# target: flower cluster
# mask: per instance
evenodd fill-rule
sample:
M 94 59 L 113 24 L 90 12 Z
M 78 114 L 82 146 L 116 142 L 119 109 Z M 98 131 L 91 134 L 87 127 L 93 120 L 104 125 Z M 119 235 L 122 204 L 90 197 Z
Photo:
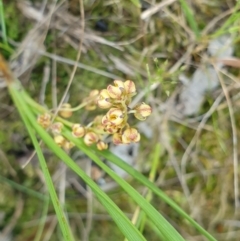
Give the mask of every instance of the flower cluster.
M 103 116 L 102 120 L 102 124 L 105 132 L 112 135 L 112 139 L 114 144 L 128 144 L 132 142 L 138 142 L 140 139 L 140 135 L 136 129 L 130 126 L 128 122 L 128 118 L 129 114 L 133 113 L 136 118 L 140 120 L 145 120 L 147 116 L 151 115 L 151 107 L 144 103 L 138 104 L 135 108 L 131 109 L 129 108 L 132 98 L 136 93 L 136 88 L 134 82 L 130 80 L 124 82 L 120 80 L 115 80 L 113 85 L 109 85 L 106 89 L 101 90 L 98 100 L 98 106 L 103 109 L 109 109 L 107 113 Z
M 108 148 L 108 144 L 104 142 L 107 136 L 111 135 L 114 144 L 128 144 L 134 142 L 138 142 L 140 139 L 140 135 L 137 129 L 131 126 L 128 122 L 130 113 L 132 114 L 139 120 L 144 120 L 151 114 L 152 110 L 150 106 L 144 103 L 140 103 L 131 109 L 129 106 L 131 104 L 132 98 L 136 93 L 136 88 L 134 82 L 130 80 L 123 81 L 119 80 L 115 80 L 112 85 L 108 85 L 107 88 L 100 91 L 96 90 L 91 91 L 89 95 L 79 106 L 84 107 L 88 110 L 94 110 L 97 106 L 102 109 L 108 109 L 107 113 L 102 116 L 97 116 L 91 123 L 86 126 L 77 123 L 71 124 L 72 134 L 75 138 L 83 138 L 85 144 L 89 146 L 95 144 L 100 151 Z M 57 144 L 65 149 L 69 149 L 74 145 L 68 141 L 61 135 L 61 131 L 63 124 L 59 122 L 51 124 L 50 115 L 46 113 L 38 117 L 38 123 L 45 128 L 50 128 L 54 136 L 54 139 Z M 80 108 L 71 108 L 70 104 L 66 103 L 62 105 L 58 115 L 64 118 L 68 118 L 72 116 L 73 110 L 76 110 Z
M 74 145 L 74 144 L 62 136 L 61 134 L 63 126 L 64 125 L 60 122 L 56 122 L 52 123 L 51 119 L 51 115 L 47 113 L 43 113 L 45 114 L 39 116 L 37 120 L 40 125 L 44 128 L 46 129 L 48 128 L 51 132 L 53 136 L 55 143 L 66 150 L 70 150 Z M 63 115 L 69 117 L 68 109 L 66 109 L 66 105 L 64 105 L 64 110 Z

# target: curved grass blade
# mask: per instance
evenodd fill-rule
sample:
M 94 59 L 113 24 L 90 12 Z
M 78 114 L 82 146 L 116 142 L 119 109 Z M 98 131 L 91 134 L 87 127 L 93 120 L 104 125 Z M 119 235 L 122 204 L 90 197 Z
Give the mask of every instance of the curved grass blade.
M 49 196 L 42 194 L 31 189 L 17 183 L 0 175 L 0 182 L 4 182 L 6 183 L 15 189 L 32 196 L 33 197 L 37 198 L 43 201 L 47 201 L 49 200 Z
M 186 1 L 187 0 L 179 0 L 185 15 L 188 22 L 195 35 L 196 38 L 199 38 L 200 36 L 200 34 L 197 23 L 194 17 L 194 15 L 191 9 Z
M 190 224 L 194 227 L 203 235 L 211 241 L 216 241 L 216 239 L 202 227 L 185 212 L 161 190 L 151 182 L 144 176 L 121 159 L 113 154 L 109 151 L 108 150 L 104 151 L 100 151 L 95 148 L 92 148 L 97 154 L 104 157 L 109 161 L 120 167 L 137 180 L 151 190 L 165 202 L 169 205 L 178 213 L 184 218 L 189 221 Z M 33 108 L 39 109 L 40 112 L 42 112 L 42 107 L 40 106 L 35 102 L 25 93 L 24 96 L 28 104 Z M 82 146 L 85 146 L 85 144 L 79 140 Z
M 96 153 L 104 157 L 109 161 L 121 168 L 134 178 L 147 187 L 154 193 L 158 196 L 184 218 L 189 221 L 190 224 L 194 227 L 203 235 L 210 241 L 218 241 L 209 233 L 194 220 L 185 212 L 171 199 L 162 191 L 155 185 L 151 182 L 144 176 L 136 170 L 121 159 L 113 154 L 109 151 L 107 150 L 103 151 L 99 151 L 95 148 Z
M 157 210 L 130 185 L 123 179 L 120 177 L 114 172 L 105 164 L 101 161 L 97 155 L 84 144 L 83 145 L 82 140 L 79 140 L 73 137 L 69 131 L 66 131 L 62 134 L 64 134 L 66 138 L 70 140 L 89 157 L 103 170 L 121 186 L 129 195 L 141 208 L 153 222 L 157 227 L 166 239 L 166 240 L 173 241 L 184 241 L 183 237 L 175 230 L 172 226 Z
M 28 125 L 31 125 L 44 142 L 53 152 L 57 156 L 76 173 L 79 175 L 92 190 L 93 192 L 99 200 L 109 213 L 121 231 L 125 236 L 128 240 L 133 241 L 139 240 L 140 241 L 147 241 L 137 229 L 123 213 L 118 207 L 99 187 L 73 160 L 58 146 L 56 144 L 51 137 L 36 121 L 36 119 L 27 105 L 25 101 L 24 95 L 24 91 L 20 90 L 17 83 L 12 83 L 9 87 L 10 92 L 12 96 L 15 101 L 16 106 L 18 107 L 19 111 L 24 113 L 23 118 L 27 119 Z
M 24 107 L 24 103 L 22 106 L 21 103 L 22 101 L 20 96 L 16 95 L 13 94 L 12 96 L 18 109 L 21 116 L 24 122 L 29 134 L 35 149 L 40 163 L 41 168 L 43 172 L 51 199 L 57 216 L 58 220 L 63 236 L 66 241 L 74 241 L 70 228 L 68 224 L 67 219 L 61 206 L 52 181 L 47 165 L 40 146 L 36 138 L 35 133 L 32 127 L 31 123 L 27 117 L 26 114 Z

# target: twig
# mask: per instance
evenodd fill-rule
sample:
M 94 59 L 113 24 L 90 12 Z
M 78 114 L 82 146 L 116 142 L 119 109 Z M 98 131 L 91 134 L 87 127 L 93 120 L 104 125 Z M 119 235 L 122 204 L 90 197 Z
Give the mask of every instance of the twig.
M 85 20 L 84 11 L 84 7 L 82 1 L 80 0 L 80 6 L 81 18 L 82 36 L 80 38 L 79 47 L 75 63 L 71 74 L 70 77 L 68 84 L 64 93 L 61 99 L 57 109 L 56 110 L 52 119 L 52 121 L 54 121 L 67 95 L 74 78 L 78 65 L 78 63 L 80 59 L 82 51 L 82 47 L 84 38 Z
M 45 102 L 45 95 L 47 83 L 49 82 L 50 74 L 50 68 L 49 64 L 47 64 L 44 66 L 43 77 L 40 93 L 39 96 L 39 102 L 41 105 L 45 105 L 44 100 Z
M 44 229 L 44 233 L 45 235 L 43 239 L 42 237 L 42 241 L 48 241 L 50 240 L 53 233 L 58 223 L 56 216 L 54 216 L 51 221 L 49 227 L 48 225 L 48 229 L 45 231 Z
M 210 30 L 214 28 L 215 25 L 219 23 L 220 20 L 233 13 L 234 12 L 234 8 L 233 8 L 231 9 L 230 9 L 224 12 L 216 17 L 211 21 L 209 23 L 203 30 L 202 33 L 202 35 L 204 35 L 208 34 Z
M 7 226 L 5 226 L 1 232 L 2 236 L 2 237 L 7 236 L 11 233 L 22 213 L 24 205 L 24 202 L 21 194 L 20 196 L 19 194 L 18 198 L 16 198 L 17 201 L 13 215 L 12 215 L 10 220 Z
M 239 197 L 239 193 L 238 174 L 238 149 L 237 145 L 238 141 L 237 136 L 237 130 L 235 121 L 233 108 L 232 103 L 230 98 L 229 93 L 221 75 L 220 74 L 216 66 L 214 65 L 213 65 L 215 69 L 217 74 L 227 102 L 229 111 L 230 119 L 232 128 L 232 132 L 233 150 L 233 157 L 234 185 L 234 190 L 235 206 L 235 210 L 240 207 Z
M 57 71 L 57 67 L 56 60 L 53 60 L 52 67 L 52 103 L 53 109 L 57 108 L 57 73 L 56 75 Z
M 175 2 L 177 0 L 166 0 L 166 1 L 159 3 L 150 8 L 146 10 L 141 14 L 141 18 L 142 20 L 146 20 L 149 17 L 156 13 L 162 8 L 171 4 Z
M 60 174 L 59 189 L 59 198 L 60 206 L 61 204 L 63 208 L 65 203 L 65 198 L 66 182 L 66 173 L 67 167 L 64 162 L 60 162 L 59 168 L 60 170 L 61 176 Z
M 65 63 L 71 65 L 77 65 L 78 68 L 81 68 L 95 73 L 112 79 L 122 79 L 121 77 L 107 72 L 87 65 L 81 63 L 77 63 L 77 62 L 70 59 L 65 58 L 60 56 L 43 51 L 39 50 L 41 51 L 38 52 L 44 56 L 48 57 L 55 60 L 59 62 Z

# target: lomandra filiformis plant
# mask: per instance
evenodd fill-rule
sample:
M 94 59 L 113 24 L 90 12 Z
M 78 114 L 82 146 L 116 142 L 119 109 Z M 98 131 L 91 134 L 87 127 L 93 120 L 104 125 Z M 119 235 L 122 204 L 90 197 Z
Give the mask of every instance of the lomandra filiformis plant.
M 59 114 L 62 118 L 70 118 L 74 111 L 78 110 L 82 107 L 85 107 L 87 111 L 94 110 L 98 107 L 102 109 L 109 109 L 105 115 L 99 115 L 94 118 L 94 120 L 87 125 L 83 125 L 82 123 L 71 123 L 72 135 L 76 138 L 83 138 L 85 144 L 88 146 L 95 144 L 100 151 L 108 148 L 108 144 L 104 141 L 110 134 L 112 137 L 113 144 L 127 144 L 140 141 L 140 135 L 137 129 L 129 124 L 129 115 L 133 114 L 137 119 L 143 121 L 151 114 L 152 110 L 150 106 L 144 103 L 140 103 L 133 108 L 129 108 L 133 96 L 137 94 L 134 82 L 130 80 L 123 81 L 119 80 L 114 80 L 113 84 L 108 86 L 107 88 L 100 91 L 96 90 L 91 91 L 88 97 L 84 99 L 82 103 L 78 107 L 72 108 L 69 103 L 64 103 L 61 107 Z M 53 135 L 55 142 L 61 147 L 67 150 L 71 149 L 75 145 L 60 134 L 65 123 L 57 122 L 52 123 L 52 117 L 51 113 L 44 113 L 38 117 L 38 122 L 41 126 L 50 130 Z
M 141 231 L 145 224 L 146 217 L 140 214 L 137 220 L 141 228 L 139 230 L 113 201 L 92 179 L 68 154 L 65 150 L 71 149 L 74 145 L 85 154 L 124 190 L 141 209 L 147 216 L 149 220 L 159 232 L 159 238 L 168 241 L 183 241 L 185 240 L 151 203 L 151 202 L 136 190 L 127 182 L 116 174 L 109 166 L 105 164 L 99 156 L 103 157 L 123 170 L 138 181 L 171 207 L 183 218 L 187 221 L 209 240 L 216 241 L 213 237 L 180 208 L 169 198 L 158 187 L 139 172 L 108 150 L 102 151 L 107 148 L 106 139 L 110 135 L 114 144 L 137 142 L 140 140 L 140 135 L 134 126 L 129 124 L 130 115 L 134 115 L 138 120 L 145 120 L 152 112 L 151 107 L 145 103 L 141 103 L 131 108 L 132 97 L 136 94 L 136 90 L 134 82 L 129 80 L 125 81 L 115 80 L 113 84 L 100 91 L 94 89 L 83 101 L 79 106 L 72 108 L 68 102 L 61 105 L 59 110 L 47 110 L 42 106 L 35 102 L 24 89 L 20 82 L 14 76 L 0 53 L 0 74 L 4 79 L 10 94 L 28 132 L 34 146 L 56 214 L 63 236 L 63 240 L 70 241 L 75 241 L 75 234 L 71 228 L 71 225 L 59 199 L 52 180 L 51 174 L 48 169 L 48 164 L 42 151 L 42 147 L 38 140 L 41 140 L 52 152 L 84 181 L 91 189 L 94 195 L 100 202 L 117 225 L 119 229 L 127 240 L 132 241 L 146 241 Z M 105 114 L 100 116 L 96 116 L 93 121 L 84 126 L 82 123 L 73 123 L 68 120 L 73 114 L 73 112 L 85 107 L 87 111 L 94 110 L 98 107 L 105 110 Z M 161 146 L 157 144 L 153 153 L 153 162 L 151 175 L 156 172 L 158 163 L 160 159 Z M 52 136 L 48 135 L 50 130 Z

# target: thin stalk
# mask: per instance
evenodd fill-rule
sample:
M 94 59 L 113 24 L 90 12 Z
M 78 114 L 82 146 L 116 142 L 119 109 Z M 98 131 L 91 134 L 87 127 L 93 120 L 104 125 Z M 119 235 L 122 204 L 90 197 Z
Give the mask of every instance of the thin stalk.
M 2 0 L 0 0 L 0 18 L 2 31 L 2 35 L 3 41 L 6 46 L 8 46 L 7 36 L 5 22 L 4 13 L 4 9 Z
M 15 182 L 0 175 L 0 182 L 4 182 L 16 189 L 19 190 L 19 191 L 27 194 L 37 198 L 43 201 L 45 201 L 49 200 L 49 197 L 48 196 L 35 191 L 26 187 Z

